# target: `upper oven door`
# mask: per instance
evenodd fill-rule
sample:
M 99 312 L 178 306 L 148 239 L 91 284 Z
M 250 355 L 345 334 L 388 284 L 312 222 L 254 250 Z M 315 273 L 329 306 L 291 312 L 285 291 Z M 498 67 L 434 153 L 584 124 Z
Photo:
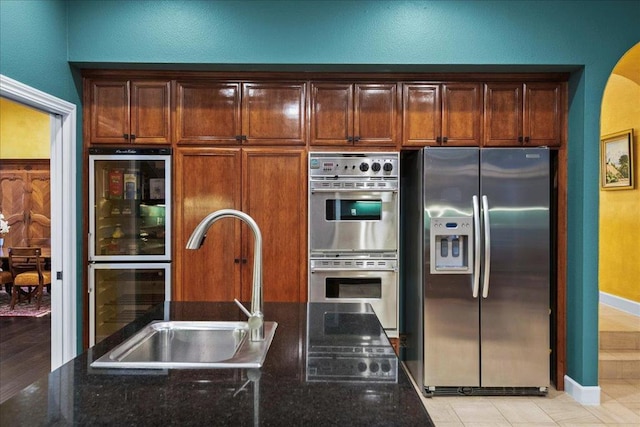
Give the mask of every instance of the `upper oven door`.
M 309 207 L 310 222 L 309 226 L 310 252 L 319 251 L 398 251 L 398 193 L 396 189 L 382 190 L 330 190 L 311 187 Z

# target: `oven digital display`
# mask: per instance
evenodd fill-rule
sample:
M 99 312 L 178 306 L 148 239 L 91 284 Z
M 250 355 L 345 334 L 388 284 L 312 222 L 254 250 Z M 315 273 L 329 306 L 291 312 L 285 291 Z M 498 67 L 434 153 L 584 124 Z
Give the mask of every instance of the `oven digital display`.
M 326 200 L 325 211 L 325 217 L 327 221 L 346 221 L 381 220 L 382 210 L 382 200 L 356 200 L 334 199 Z
M 357 299 L 367 298 L 380 299 L 382 296 L 382 279 L 378 277 L 358 278 L 332 277 L 328 277 L 325 282 L 326 286 L 325 298 L 359 298 Z

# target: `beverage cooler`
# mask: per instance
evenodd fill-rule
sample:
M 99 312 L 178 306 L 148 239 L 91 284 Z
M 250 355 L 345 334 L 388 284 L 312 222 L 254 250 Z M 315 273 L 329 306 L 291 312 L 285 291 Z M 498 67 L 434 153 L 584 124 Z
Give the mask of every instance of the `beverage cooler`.
M 132 321 L 154 305 L 170 299 L 171 257 L 171 150 L 167 148 L 91 148 L 89 154 L 89 233 L 88 238 L 89 282 L 90 345 L 94 345 Z

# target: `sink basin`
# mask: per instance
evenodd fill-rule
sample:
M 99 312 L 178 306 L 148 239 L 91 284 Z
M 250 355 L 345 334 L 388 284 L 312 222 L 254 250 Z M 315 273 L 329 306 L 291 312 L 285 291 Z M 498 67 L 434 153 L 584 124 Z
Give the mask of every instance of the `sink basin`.
M 250 332 L 247 322 L 231 321 L 154 321 L 125 341 L 92 363 L 91 366 L 97 368 L 169 369 L 220 368 L 260 368 L 264 361 L 277 327 L 277 322 L 265 322 L 265 341 L 254 342 L 250 341 Z

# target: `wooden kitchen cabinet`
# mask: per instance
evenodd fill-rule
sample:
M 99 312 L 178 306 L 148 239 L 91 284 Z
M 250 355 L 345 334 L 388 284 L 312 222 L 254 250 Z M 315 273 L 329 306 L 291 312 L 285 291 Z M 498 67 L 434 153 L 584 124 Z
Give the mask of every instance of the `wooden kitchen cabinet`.
M 472 83 L 404 83 L 403 88 L 403 128 L 402 147 L 441 146 L 477 146 L 481 145 L 482 117 L 482 92 L 480 84 Z
M 235 298 L 250 302 L 253 273 L 253 235 L 249 227 L 238 220 L 224 219 L 217 222 L 210 228 L 201 250 L 193 251 L 184 249 L 191 232 L 206 215 L 218 209 L 228 208 L 241 210 L 254 218 L 262 232 L 263 296 L 265 301 L 306 301 L 306 157 L 304 149 L 229 148 L 188 148 L 176 149 L 176 170 L 183 172 L 176 174 L 175 205 L 176 209 L 176 238 L 174 299 L 188 301 L 231 301 Z
M 243 83 L 226 81 L 176 81 L 176 140 L 178 144 L 247 145 L 306 145 L 306 84 L 302 82 L 247 82 Z
M 349 83 L 315 82 L 311 84 L 311 104 L 310 145 L 339 146 L 361 146 L 365 147 L 386 146 L 395 146 L 398 141 L 398 85 L 394 83 Z
M 561 146 L 563 138 L 564 120 L 565 115 L 564 98 L 565 84 L 556 82 L 534 82 L 530 83 L 487 83 L 485 87 L 484 146 Z
M 22 160 L 4 160 L 0 169 L 0 209 L 10 226 L 10 231 L 5 237 L 5 247 L 18 246 L 49 246 L 51 233 L 51 212 L 50 173 L 49 160 L 43 161 L 30 159 Z
M 169 144 L 171 132 L 170 107 L 170 80 L 90 80 L 89 85 L 89 99 L 90 117 L 89 126 L 90 144 L 120 144 L 125 143 L 148 144 Z

